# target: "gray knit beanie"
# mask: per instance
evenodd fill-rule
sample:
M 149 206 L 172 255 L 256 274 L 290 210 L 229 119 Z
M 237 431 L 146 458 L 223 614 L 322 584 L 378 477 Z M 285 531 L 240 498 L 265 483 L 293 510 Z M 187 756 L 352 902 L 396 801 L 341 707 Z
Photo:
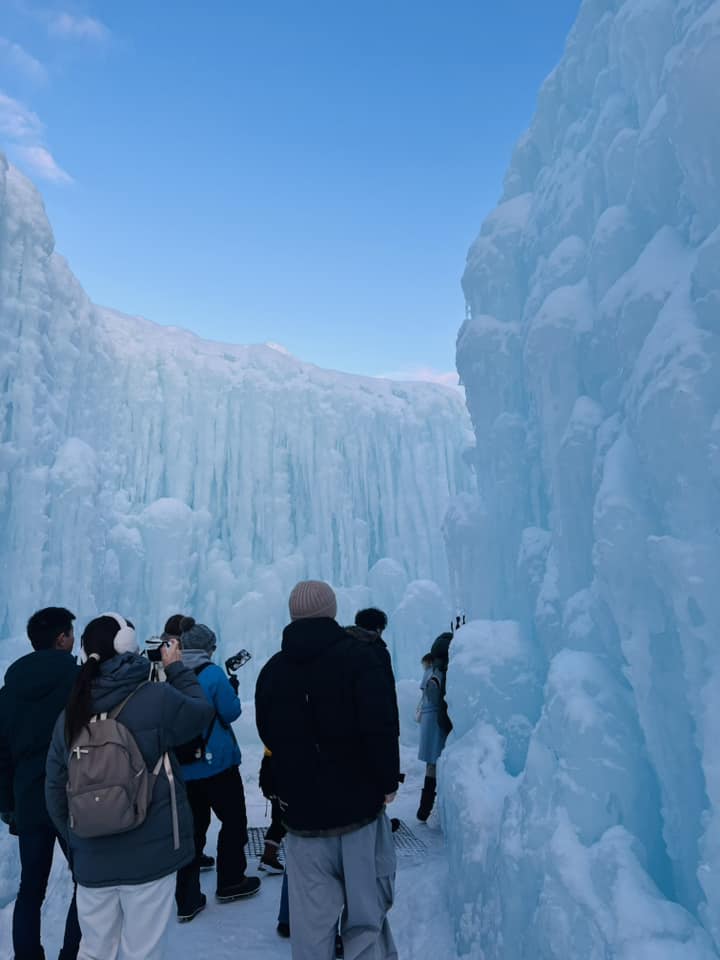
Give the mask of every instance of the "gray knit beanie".
M 216 636 L 212 630 L 205 625 L 196 623 L 192 617 L 184 617 L 181 623 L 181 630 L 180 641 L 183 648 L 189 650 L 201 650 L 210 653 L 216 648 L 217 644 Z
M 326 618 L 335 619 L 337 612 L 337 603 L 335 594 L 329 584 L 321 581 L 302 581 L 295 586 L 290 595 L 289 602 L 289 611 L 292 620 Z

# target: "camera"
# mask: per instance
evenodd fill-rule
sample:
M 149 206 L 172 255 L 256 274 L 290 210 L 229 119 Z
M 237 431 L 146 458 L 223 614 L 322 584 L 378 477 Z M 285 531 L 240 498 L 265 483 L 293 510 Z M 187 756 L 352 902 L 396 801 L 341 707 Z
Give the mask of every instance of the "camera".
M 165 641 L 162 637 L 157 636 L 153 636 L 146 641 L 144 654 L 151 663 L 157 663 L 161 662 L 161 650 L 162 646 Z

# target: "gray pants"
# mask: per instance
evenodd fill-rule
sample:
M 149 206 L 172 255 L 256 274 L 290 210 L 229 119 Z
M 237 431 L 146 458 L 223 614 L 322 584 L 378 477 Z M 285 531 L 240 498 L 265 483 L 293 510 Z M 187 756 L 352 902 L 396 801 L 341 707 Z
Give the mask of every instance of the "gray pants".
M 333 960 L 338 920 L 342 912 L 342 932 L 345 960 L 397 960 L 398 956 L 386 916 L 393 902 L 396 861 L 390 823 L 384 811 L 375 822 L 351 833 L 331 838 L 307 838 L 289 834 L 285 840 L 289 889 L 292 960 Z

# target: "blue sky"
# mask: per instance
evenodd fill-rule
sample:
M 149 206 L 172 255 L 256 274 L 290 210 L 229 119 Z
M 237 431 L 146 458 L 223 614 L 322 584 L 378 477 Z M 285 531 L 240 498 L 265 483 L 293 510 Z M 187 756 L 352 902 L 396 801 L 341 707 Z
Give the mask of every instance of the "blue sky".
M 0 145 L 41 187 L 60 249 L 94 301 L 231 342 L 279 342 L 296 355 L 324 366 L 372 374 L 451 370 L 463 306 L 459 282 L 467 249 L 498 197 L 512 146 L 531 118 L 540 83 L 559 58 L 579 0 L 480 2 L 476 0 L 277 0 L 273 3 L 238 0 L 99 0 L 95 2 L 4 0 L 0 5 Z

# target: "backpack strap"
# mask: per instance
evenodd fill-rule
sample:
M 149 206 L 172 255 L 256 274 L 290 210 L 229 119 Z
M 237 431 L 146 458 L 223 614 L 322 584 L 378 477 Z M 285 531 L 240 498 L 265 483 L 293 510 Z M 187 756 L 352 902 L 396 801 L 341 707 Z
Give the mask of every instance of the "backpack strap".
M 226 727 L 216 710 L 206 733 L 202 738 L 202 748 L 203 758 L 215 726 L 216 722 L 220 722 L 221 726 Z M 197 677 L 207 668 L 213 665 L 211 661 L 207 661 L 194 668 L 193 671 Z
M 159 775 L 161 770 L 164 768 L 169 784 L 171 804 L 171 809 L 174 850 L 178 850 L 180 846 L 179 827 L 179 822 L 175 781 L 172 765 L 167 752 L 160 756 L 155 766 L 152 771 L 153 783 Z
M 119 715 L 133 696 L 143 687 L 150 682 L 146 680 L 140 683 L 122 702 L 105 715 L 101 715 L 101 719 L 111 718 L 112 719 L 117 719 Z

